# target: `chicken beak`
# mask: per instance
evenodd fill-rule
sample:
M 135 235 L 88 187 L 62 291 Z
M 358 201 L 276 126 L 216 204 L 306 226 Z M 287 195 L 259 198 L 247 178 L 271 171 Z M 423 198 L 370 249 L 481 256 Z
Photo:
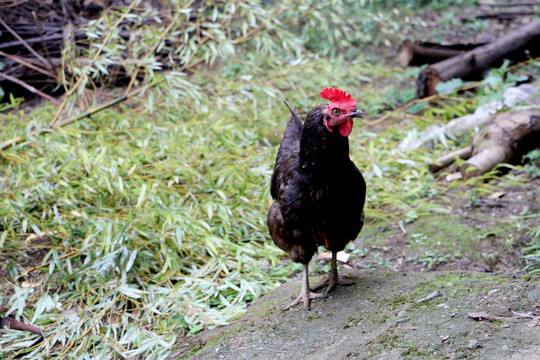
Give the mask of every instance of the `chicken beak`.
M 364 118 L 366 115 L 364 111 L 360 110 L 356 110 L 347 116 L 347 117 L 352 118 Z

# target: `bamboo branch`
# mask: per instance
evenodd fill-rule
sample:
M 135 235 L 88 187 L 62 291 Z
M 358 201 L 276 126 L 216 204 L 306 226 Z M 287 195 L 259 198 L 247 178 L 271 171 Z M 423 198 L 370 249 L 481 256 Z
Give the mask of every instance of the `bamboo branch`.
M 62 127 L 70 124 L 86 117 L 88 117 L 99 112 L 122 102 L 133 97 L 146 90 L 159 84 L 164 81 L 163 79 L 151 84 L 146 87 L 142 87 L 136 90 L 129 94 L 125 94 L 107 103 L 86 111 L 80 114 L 64 120 L 59 122 L 56 122 L 47 128 L 53 128 Z M 27 139 L 28 135 L 35 136 L 39 134 L 39 131 L 33 131 L 28 134 L 20 136 L 0 143 L 0 152 L 15 145 L 21 143 Z
M 108 32 L 100 47 L 92 59 L 83 72 L 83 75 L 79 78 L 75 84 L 66 94 L 63 101 L 60 105 L 51 122 L 48 127 L 53 127 L 59 116 L 61 112 L 65 106 L 69 98 L 78 88 L 81 84 L 86 74 L 90 67 L 96 60 L 103 50 L 113 32 L 113 29 L 117 28 L 120 24 L 131 11 L 137 2 L 133 1 L 130 5 Z
M 53 128 L 62 127 L 70 124 L 81 119 L 91 116 L 101 111 L 120 103 L 128 99 L 128 95 L 123 95 L 107 103 L 92 109 L 84 111 L 84 112 L 76 116 L 66 119 L 62 121 L 58 121 L 48 128 Z
M 108 108 L 120 103 L 126 100 L 135 96 L 147 88 L 147 87 L 143 87 L 136 90 L 129 94 L 125 94 L 107 103 L 86 111 L 80 114 L 56 123 L 48 127 L 51 128 L 62 127 L 70 124 L 83 118 L 88 117 Z M 148 88 L 156 85 L 162 81 L 152 84 Z
M 0 73 L 0 77 L 17 84 L 23 87 L 33 93 L 37 94 L 42 97 L 52 102 L 56 105 L 60 105 L 60 103 L 58 100 L 47 94 L 46 94 L 32 86 L 16 78 L 6 74 Z
M 183 13 L 179 10 L 177 13 L 169 24 L 160 36 L 159 35 L 160 40 L 146 53 L 144 58 L 148 58 L 149 56 L 153 54 L 160 44 L 164 41 L 166 33 L 167 34 L 168 34 L 178 19 Z M 124 93 L 128 94 L 131 89 L 131 88 L 134 83 L 138 73 L 138 71 L 135 71 Z M 186 6 L 187 7 L 191 6 L 191 5 L 194 0 L 190 0 Z

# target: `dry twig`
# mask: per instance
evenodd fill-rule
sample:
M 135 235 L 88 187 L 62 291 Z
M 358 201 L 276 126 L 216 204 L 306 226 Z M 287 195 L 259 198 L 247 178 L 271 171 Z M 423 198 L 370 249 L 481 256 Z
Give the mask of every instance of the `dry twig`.
M 42 97 L 50 101 L 56 105 L 60 105 L 60 103 L 58 100 L 47 94 L 46 94 L 32 86 L 12 76 L 2 73 L 0 73 L 0 77 L 17 84 L 23 87 L 33 93 L 37 94 Z

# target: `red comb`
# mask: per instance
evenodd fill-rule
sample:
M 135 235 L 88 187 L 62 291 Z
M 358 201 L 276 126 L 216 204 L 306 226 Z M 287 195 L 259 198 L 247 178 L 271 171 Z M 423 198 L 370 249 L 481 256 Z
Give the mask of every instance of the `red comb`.
M 339 104 L 349 108 L 356 108 L 356 102 L 352 96 L 344 91 L 337 88 L 325 88 L 321 90 L 320 95 L 323 98 L 329 100 L 333 103 L 339 103 Z

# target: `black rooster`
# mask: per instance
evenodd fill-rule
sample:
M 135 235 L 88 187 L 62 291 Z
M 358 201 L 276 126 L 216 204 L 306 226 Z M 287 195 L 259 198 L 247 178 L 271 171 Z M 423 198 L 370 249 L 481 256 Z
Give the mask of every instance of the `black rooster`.
M 297 299 L 284 309 L 288 309 L 302 302 L 308 311 L 311 299 L 326 296 L 337 284 L 350 285 L 351 281 L 340 279 L 338 275 L 336 259 L 337 252 L 343 250 L 348 242 L 355 239 L 363 226 L 366 185 L 362 174 L 350 159 L 348 137 L 352 130 L 354 117 L 364 117 L 364 113 L 356 108 L 356 103 L 352 96 L 336 88 L 325 88 L 320 93 L 321 97 L 330 100 L 330 103 L 313 108 L 307 115 L 304 123 L 285 102 L 291 113 L 277 156 L 271 180 L 271 194 L 274 201 L 269 209 L 267 223 L 272 238 L 276 245 L 290 254 L 291 260 L 303 264 L 303 283 L 301 292 Z M 331 269 L 328 279 L 317 286 L 315 290 L 328 286 L 325 294 L 315 293 L 309 288 L 308 265 L 318 246 L 323 246 L 332 252 Z

